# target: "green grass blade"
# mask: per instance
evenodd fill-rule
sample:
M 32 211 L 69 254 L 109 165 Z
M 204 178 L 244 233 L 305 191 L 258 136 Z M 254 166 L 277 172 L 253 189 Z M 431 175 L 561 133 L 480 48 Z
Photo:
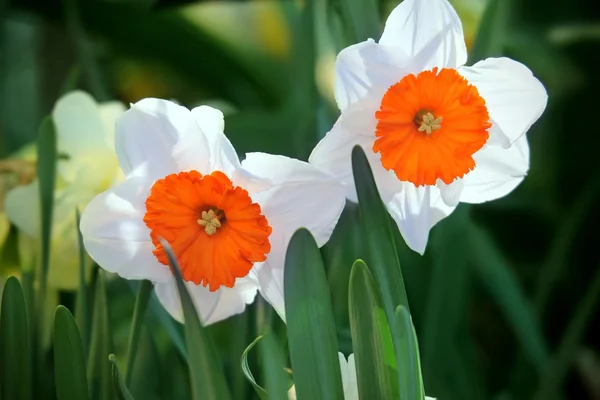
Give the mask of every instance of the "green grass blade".
M 69 310 L 62 306 L 58 306 L 55 313 L 54 330 L 54 360 L 56 387 L 56 392 L 58 400 L 85 400 L 89 398 L 86 374 L 85 360 L 81 338 L 75 321 Z
M 349 301 L 350 323 L 356 367 L 359 394 L 359 398 L 372 399 L 399 399 L 399 392 L 396 359 L 389 326 L 381 300 L 373 279 L 366 264 L 358 259 L 353 265 L 349 285 Z
M 230 396 L 221 365 L 220 359 L 218 358 L 215 346 L 207 330 L 202 326 L 190 295 L 186 288 L 177 262 L 167 242 L 162 241 L 176 279 L 183 310 L 185 323 L 184 328 L 190 377 L 192 388 L 192 395 L 194 400 L 227 400 Z
M 435 229 L 432 235 L 429 251 L 433 257 L 431 273 L 422 333 L 423 365 L 423 370 L 428 387 L 438 390 L 443 382 L 441 378 L 445 371 L 452 368 L 452 359 L 449 355 L 457 337 L 461 336 L 458 329 L 466 323 L 466 317 L 468 290 L 467 282 L 469 275 L 468 263 L 469 243 L 465 238 L 467 234 L 466 228 L 469 218 L 469 205 L 461 205 Z
M 598 265 L 593 281 L 576 309 L 575 315 L 569 324 L 562 339 L 558 349 L 541 380 L 540 386 L 533 400 L 543 400 L 550 399 L 559 394 L 563 382 L 566 377 L 578 348 L 583 340 L 589 323 L 598 308 L 600 300 L 600 267 Z
M 111 369 L 114 388 L 119 400 L 134 400 L 133 396 L 132 396 L 127 387 L 124 383 L 120 378 L 119 368 L 118 367 L 116 358 L 114 354 L 110 354 L 108 358 L 112 365 L 112 369 Z
M 266 390 L 259 385 L 256 381 L 253 375 L 249 366 L 248 360 L 248 356 L 250 351 L 263 337 L 263 335 L 259 336 L 249 345 L 247 347 L 242 354 L 241 359 L 241 368 L 245 377 L 248 380 L 255 390 L 257 394 L 261 399 L 266 400 L 267 396 Z
M 113 391 L 111 365 L 106 362 L 108 355 L 114 352 L 114 348 L 112 340 L 112 334 L 109 323 L 108 306 L 106 292 L 106 287 L 104 274 L 102 270 L 98 270 L 94 296 L 94 303 L 92 327 L 92 332 L 87 369 L 92 398 L 106 400 L 111 399 Z
M 367 262 L 379 289 L 385 311 L 389 321 L 393 321 L 396 307 L 400 304 L 409 309 L 407 298 L 393 235 L 387 212 L 379 195 L 366 155 L 360 146 L 356 146 L 352 152 L 352 164 L 359 204 L 360 214 L 367 245 L 369 258 Z
M 141 329 L 143 324 L 146 311 L 153 285 L 149 280 L 142 280 L 137 294 L 129 340 L 127 358 L 127 368 L 125 378 L 125 385 L 130 387 L 131 383 L 132 375 L 134 368 L 135 357 L 140 338 Z
M 41 213 L 41 230 L 40 234 L 41 246 L 41 265 L 36 313 L 38 326 L 42 326 L 43 304 L 46 298 L 46 290 L 50 256 L 51 231 L 52 227 L 56 165 L 57 146 L 56 141 L 56 134 L 54 124 L 51 118 L 47 117 L 43 121 L 40 127 L 37 143 L 37 174 L 39 181 L 39 190 Z
M 548 360 L 548 350 L 537 318 L 532 306 L 523 293 L 516 278 L 511 271 L 508 262 L 494 244 L 486 231 L 471 223 L 471 231 L 468 236 L 471 243 L 474 271 L 485 287 L 490 293 L 515 333 L 525 355 L 538 371 L 542 371 Z
M 343 393 L 338 354 L 337 340 L 330 295 L 323 264 L 318 247 L 310 232 L 305 229 L 299 229 L 292 237 L 286 254 L 284 278 L 284 289 L 288 342 L 296 392 L 300 399 L 328 400 L 343 399 Z
M 89 344 L 89 329 L 90 323 L 89 318 L 88 297 L 88 291 L 86 283 L 86 258 L 82 235 L 79 229 L 80 219 L 80 213 L 78 209 L 76 209 L 76 223 L 78 235 L 79 276 L 79 289 L 77 294 L 76 313 L 76 320 L 80 328 L 84 349 L 87 355 L 87 351 Z
M 418 344 L 414 328 L 411 317 L 406 308 L 402 306 L 398 306 L 396 310 L 395 320 L 400 336 L 396 343 L 400 346 L 398 353 L 398 365 L 403 366 L 400 369 L 400 400 L 420 400 L 424 399 L 423 383 L 421 373 Z
M 290 379 L 284 369 L 285 363 L 285 358 L 279 341 L 273 332 L 264 335 L 259 347 L 261 356 L 264 381 L 268 399 L 274 400 L 287 398 L 288 383 Z
M 0 312 L 0 398 L 8 399 L 23 400 L 31 398 L 31 380 L 28 315 L 22 288 L 18 280 L 14 277 L 9 277 L 5 284 L 2 295 L 2 302 Z

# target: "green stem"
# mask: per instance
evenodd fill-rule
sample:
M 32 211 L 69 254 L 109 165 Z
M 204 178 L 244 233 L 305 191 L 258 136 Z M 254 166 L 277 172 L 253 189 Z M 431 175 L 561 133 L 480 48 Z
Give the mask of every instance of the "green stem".
M 130 387 L 133 373 L 135 357 L 138 345 L 142 326 L 152 288 L 153 286 L 151 282 L 147 280 L 143 280 L 140 285 L 134 309 L 132 325 L 129 338 L 129 342 L 127 358 L 127 368 L 125 378 L 125 386 Z

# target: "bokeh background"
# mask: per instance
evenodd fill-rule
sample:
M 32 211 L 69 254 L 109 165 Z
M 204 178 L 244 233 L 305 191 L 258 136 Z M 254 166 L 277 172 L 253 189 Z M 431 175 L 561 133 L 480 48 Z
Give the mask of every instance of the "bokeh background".
M 435 227 L 424 258 L 409 251 L 398 236 L 397 244 L 420 346 L 426 393 L 441 399 L 600 399 L 600 327 L 597 309 L 600 295 L 600 261 L 597 228 L 600 217 L 600 169 L 599 80 L 600 20 L 593 0 L 452 0 L 464 24 L 468 47 L 473 49 L 479 27 L 493 28 L 495 44 L 490 51 L 494 55 L 504 54 L 526 64 L 545 85 L 549 95 L 548 109 L 528 134 L 531 148 L 531 170 L 524 183 L 508 197 L 491 203 L 457 210 L 475 221 L 483 240 L 462 244 L 459 220 L 452 216 Z M 226 114 L 226 133 L 239 152 L 262 151 L 305 159 L 339 115 L 333 97 L 333 68 L 337 52 L 348 45 L 372 37 L 378 40 L 385 18 L 398 1 L 374 0 L 313 0 L 311 16 L 304 13 L 307 0 L 299 1 L 0 0 L 0 159 L 27 158 L 27 146 L 35 141 L 41 120 L 50 113 L 57 99 L 68 90 L 84 89 L 100 102 L 117 99 L 127 104 L 149 96 L 171 99 L 189 107 L 207 103 L 219 108 Z M 189 398 L 188 375 L 172 333 L 181 329 L 153 302 L 136 367 L 138 372 L 131 389 L 137 399 Z M 266 324 L 285 329 L 266 305 L 258 301 L 245 313 L 209 328 L 219 344 L 235 399 L 257 398 L 238 365 L 241 353 Z M 347 313 L 347 281 L 352 261 L 361 255 L 361 237 L 356 228 L 356 208 L 349 206 L 330 244 L 322 250 L 327 261 L 341 352 L 351 353 Z M 108 281 L 112 352 L 124 354 L 133 306 L 135 284 L 111 276 Z M 19 271 L 22 256 L 16 249 L 17 232 L 0 212 L 0 234 L 3 244 L 0 257 L 0 282 Z M 0 210 L 3 196 L 31 165 L 14 163 L 1 167 Z M 73 306 L 75 294 L 58 286 L 50 292 L 49 313 L 57 303 Z M 465 256 L 475 251 L 486 259 L 480 264 Z

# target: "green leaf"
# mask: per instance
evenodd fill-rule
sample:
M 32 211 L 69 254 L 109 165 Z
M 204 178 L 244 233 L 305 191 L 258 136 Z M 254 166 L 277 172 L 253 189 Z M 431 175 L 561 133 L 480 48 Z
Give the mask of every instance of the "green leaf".
M 469 220 L 469 205 L 461 205 L 435 229 L 432 235 L 428 251 L 433 257 L 422 335 L 423 362 L 425 379 L 431 389 L 449 391 L 446 387 L 440 386 L 445 383 L 445 379 L 441 379 L 446 372 L 453 369 L 450 355 L 458 337 L 462 336 L 459 328 L 466 324 L 466 311 L 468 307 L 468 285 L 469 271 L 468 266 L 469 242 L 465 239 L 468 233 L 467 228 Z M 461 382 L 454 381 L 453 386 L 458 387 Z
M 120 378 L 119 370 L 116 358 L 114 354 L 110 354 L 108 358 L 112 365 L 112 369 L 111 369 L 114 388 L 119 400 L 135 400 L 131 394 L 125 384 Z
M 38 319 L 37 324 L 42 327 L 42 321 L 38 320 L 43 316 L 44 303 L 46 296 L 46 290 L 50 256 L 51 231 L 53 215 L 56 160 L 57 151 L 55 127 L 53 121 L 50 117 L 46 117 L 40 126 L 37 144 L 37 174 L 39 181 L 39 185 L 41 225 L 40 237 L 41 243 L 41 265 L 38 295 L 36 313 Z
M 352 164 L 358 199 L 361 220 L 366 239 L 369 258 L 367 262 L 378 286 L 388 321 L 394 321 L 396 306 L 401 305 L 409 309 L 407 298 L 391 226 L 389 220 L 387 211 L 381 199 L 369 164 L 365 154 L 361 147 L 357 145 L 352 152 Z M 392 326 L 392 337 L 395 331 Z
M 252 373 L 248 363 L 248 357 L 250 350 L 264 337 L 261 335 L 256 338 L 243 352 L 241 358 L 241 368 L 245 377 L 251 384 L 255 390 L 257 394 L 261 399 L 266 400 L 267 398 L 267 394 L 266 390 L 259 385 L 256 381 Z
M 349 285 L 349 301 L 350 323 L 356 367 L 359 394 L 359 398 L 370 399 L 398 399 L 399 393 L 396 359 L 389 326 L 381 300 L 373 279 L 366 264 L 358 259 L 353 265 Z
M 371 38 L 377 40 L 379 39 L 382 33 L 382 26 L 379 6 L 379 2 L 371 0 L 356 0 L 352 1 L 344 0 L 338 0 L 338 7 L 340 8 L 343 24 L 345 25 L 346 39 L 346 43 L 349 45 L 367 40 Z
M 144 319 L 148 303 L 153 286 L 151 282 L 147 280 L 142 280 L 137 294 L 130 334 L 129 339 L 127 359 L 127 367 L 125 381 L 125 385 L 130 386 L 134 365 L 135 357 L 140 338 L 140 334 Z
M 508 262 L 494 244 L 486 231 L 471 223 L 471 229 L 469 233 L 469 238 L 471 245 L 472 264 L 475 272 L 485 287 L 490 293 L 515 333 L 525 355 L 538 371 L 542 371 L 548 360 L 548 353 L 546 344 L 536 315 L 531 304 L 525 296 L 510 268 Z
M 508 21 L 512 0 L 489 0 L 480 22 L 479 27 L 467 65 L 471 65 L 488 57 L 497 57 L 503 55 L 504 51 L 505 37 L 508 26 Z
M 113 353 L 114 349 L 112 338 L 112 333 L 110 328 L 106 292 L 105 278 L 102 270 L 98 270 L 94 296 L 94 303 L 92 327 L 92 333 L 87 368 L 92 398 L 106 400 L 111 399 L 113 391 L 111 365 L 105 361 L 109 354 Z
M 400 335 L 395 344 L 400 347 L 398 352 L 398 361 L 400 376 L 400 400 L 413 400 L 424 399 L 423 380 L 422 382 L 418 345 L 416 335 L 409 312 L 404 306 L 398 306 L 396 310 L 395 321 Z
M 560 393 L 561 386 L 568 373 L 578 349 L 582 344 L 586 330 L 597 309 L 600 302 L 600 265 L 596 267 L 596 272 L 593 280 L 589 288 L 578 305 L 574 316 L 567 328 L 556 353 L 542 378 L 538 391 L 533 399 L 536 400 L 543 400 L 550 399 Z
M 186 288 L 176 259 L 173 254 L 171 249 L 167 242 L 161 241 L 169 259 L 170 264 L 176 279 L 182 306 L 185 321 L 184 328 L 190 377 L 192 388 L 192 395 L 194 400 L 225 400 L 231 398 L 228 389 L 222 369 L 220 360 L 217 355 L 215 346 L 207 330 L 202 326 L 190 295 Z
M 58 400 L 85 400 L 89 398 L 84 354 L 81 338 L 75 321 L 69 310 L 62 306 L 58 306 L 55 313 L 54 330 L 54 362 L 56 386 L 56 392 Z
M 284 370 L 285 360 L 281 345 L 275 334 L 271 332 L 264 335 L 261 343 L 259 347 L 261 356 L 263 373 L 267 395 L 267 399 L 286 399 L 288 387 L 289 378 Z
M 88 291 L 86 283 L 86 257 L 82 234 L 79 228 L 80 224 L 80 213 L 78 209 L 76 209 L 76 223 L 78 235 L 79 274 L 79 289 L 77 294 L 76 313 L 76 319 L 80 327 L 84 350 L 87 354 L 87 348 L 89 345 L 89 328 L 90 324 L 88 302 Z
M 330 295 L 323 264 L 318 247 L 310 232 L 302 228 L 295 232 L 291 239 L 285 259 L 284 283 L 285 308 L 287 319 L 287 331 L 290 355 L 295 384 L 295 389 L 299 399 L 343 399 L 343 391 L 339 363 L 336 333 Z
M 22 288 L 16 277 L 9 277 L 5 284 L 2 295 L 2 302 L 0 312 L 0 398 L 22 400 L 31 398 L 31 378 L 30 359 L 28 315 Z

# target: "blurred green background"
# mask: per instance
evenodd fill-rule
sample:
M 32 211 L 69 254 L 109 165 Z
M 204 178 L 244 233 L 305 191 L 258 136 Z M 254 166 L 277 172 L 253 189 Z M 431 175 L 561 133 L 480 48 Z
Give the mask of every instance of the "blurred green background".
M 430 244 L 424 258 L 408 250 L 398 236 L 399 253 L 421 349 L 426 394 L 442 399 L 600 399 L 600 326 L 597 322 L 600 281 L 597 228 L 600 196 L 598 107 L 600 36 L 600 20 L 593 0 L 495 0 L 484 17 L 487 0 L 453 0 L 462 21 L 470 50 L 479 28 L 492 30 L 494 41 L 485 54 L 506 55 L 526 64 L 546 86 L 550 98 L 545 113 L 528 134 L 531 148 L 531 171 L 521 186 L 505 199 L 460 210 L 433 229 Z M 226 116 L 226 133 L 240 154 L 250 151 L 278 153 L 306 160 L 311 150 L 339 115 L 332 94 L 334 57 L 343 47 L 381 34 L 383 22 L 397 1 L 373 0 L 236 1 L 78 0 L 0 0 L 0 158 L 7 158 L 36 139 L 39 124 L 64 92 L 78 88 L 90 92 L 99 102 L 115 99 L 128 103 L 147 97 L 171 98 L 189 107 L 207 103 L 223 110 Z M 142 340 L 136 368 L 144 381 L 134 379 L 131 389 L 136 398 L 185 398 L 189 390 L 186 368 L 169 331 L 181 329 L 155 304 Z M 347 317 L 347 279 L 354 258 L 362 256 L 355 207 L 349 206 L 330 244 L 324 247 L 341 351 L 352 352 Z M 256 396 L 238 368 L 241 352 L 271 320 L 277 329 L 284 329 L 265 303 L 257 302 L 245 313 L 210 328 L 220 347 L 236 400 Z M 134 299 L 132 284 L 110 276 L 107 283 L 113 352 L 124 355 Z M 0 283 L 8 275 L 19 274 L 15 228 L 4 227 L 8 238 L 0 257 Z M 465 243 L 461 239 L 461 219 L 466 212 L 477 225 L 478 239 Z M 60 303 L 73 308 L 74 293 L 59 289 L 49 309 Z M 9 171 L 1 170 L 0 198 L 15 182 Z M 302 12 L 310 2 L 310 16 Z

